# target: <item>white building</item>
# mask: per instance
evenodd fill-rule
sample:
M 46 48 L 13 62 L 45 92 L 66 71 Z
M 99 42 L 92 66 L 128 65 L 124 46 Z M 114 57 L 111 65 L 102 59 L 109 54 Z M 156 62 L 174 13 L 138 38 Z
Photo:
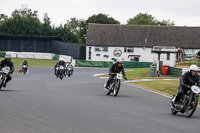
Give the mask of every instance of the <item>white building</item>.
M 158 56 L 157 54 L 152 52 L 153 49 L 152 48 L 138 47 L 115 47 L 97 46 L 86 46 L 86 60 L 91 61 L 113 61 L 118 59 L 122 59 L 125 61 L 130 61 L 149 62 L 156 62 L 157 58 L 158 60 Z M 161 54 L 160 60 L 163 61 L 163 65 L 167 65 L 174 66 L 175 64 L 175 54 L 173 53 L 169 53 L 171 54 Z M 170 50 L 174 50 L 173 48 Z
M 163 61 L 163 65 L 167 65 L 174 66 L 175 64 L 176 57 L 175 53 L 166 52 L 167 51 L 175 52 L 175 49 L 179 47 L 185 49 L 200 49 L 200 27 L 178 27 L 172 26 L 174 27 L 164 26 L 149 26 L 127 25 L 105 24 L 89 24 L 88 27 L 86 47 L 86 60 L 91 61 L 112 61 L 120 58 L 126 61 L 152 62 L 156 62 L 158 59 L 158 54 L 152 52 L 154 46 L 159 46 L 166 47 L 164 53 L 162 53 L 160 57 L 160 61 Z

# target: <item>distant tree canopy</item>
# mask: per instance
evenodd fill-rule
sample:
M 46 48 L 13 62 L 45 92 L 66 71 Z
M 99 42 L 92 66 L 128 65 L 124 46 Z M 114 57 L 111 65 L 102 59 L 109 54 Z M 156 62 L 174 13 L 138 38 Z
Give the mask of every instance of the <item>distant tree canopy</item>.
M 85 22 L 86 23 L 82 23 L 82 26 L 80 30 L 79 35 L 80 40 L 84 45 L 86 42 L 86 34 L 87 34 L 86 32 L 88 24 L 91 23 L 106 24 L 120 24 L 120 22 L 111 17 L 110 18 L 107 14 L 103 14 L 102 13 L 98 14 L 96 16 L 96 14 L 89 17 Z
M 38 11 L 34 11 L 26 7 L 22 6 L 22 8 L 18 10 L 17 9 L 12 12 L 10 17 L 4 14 L 0 14 L 0 35 L 15 35 L 36 36 L 56 36 L 60 37 L 66 42 L 80 43 L 84 45 L 85 45 L 86 41 L 87 33 L 86 34 L 88 23 L 109 24 L 120 24 L 120 22 L 111 17 L 108 16 L 110 15 L 99 13 L 100 14 L 95 14 L 89 17 L 87 20 L 72 18 L 69 20 L 64 24 L 60 24 L 60 26 L 56 27 L 53 25 L 52 27 L 50 16 L 49 18 L 48 13 L 44 13 L 43 19 L 42 23 L 39 19 L 38 16 Z M 175 25 L 173 21 L 167 20 L 158 21 L 155 17 L 146 13 L 145 14 L 139 13 L 134 17 L 129 19 L 127 22 L 128 25 L 158 25 L 173 26 Z
M 7 17 L 6 15 L 2 14 L 0 14 L 0 34 L 3 35 L 17 35 L 36 36 L 56 36 L 61 37 L 64 41 L 69 42 L 79 43 L 78 35 L 72 31 L 70 27 L 66 24 L 58 26 L 60 27 L 51 26 L 51 21 L 46 12 L 44 15 L 43 22 L 40 21 L 38 17 L 38 12 L 36 11 L 31 11 L 33 10 L 26 8 L 28 7 L 22 7 L 21 9 L 17 10 L 17 9 L 12 12 L 11 17 Z
M 158 25 L 169 26 L 173 26 L 175 25 L 173 20 L 172 22 L 169 20 L 164 20 L 160 21 L 156 19 L 153 16 L 146 13 L 142 14 L 144 13 L 140 13 L 138 14 L 134 17 L 129 19 L 127 22 L 128 25 Z

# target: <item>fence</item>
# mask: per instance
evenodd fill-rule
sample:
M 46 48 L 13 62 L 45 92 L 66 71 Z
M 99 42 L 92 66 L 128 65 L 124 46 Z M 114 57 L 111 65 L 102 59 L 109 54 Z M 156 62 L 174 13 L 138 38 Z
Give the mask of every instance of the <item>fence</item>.
M 5 51 L 24 52 L 31 52 L 48 53 L 52 53 L 66 55 L 74 57 L 76 59 L 85 59 L 85 55 L 86 50 L 85 46 L 81 46 L 81 44 L 63 42 L 61 38 L 55 37 L 42 37 L 24 36 L 12 36 L 0 35 L 0 51 Z
M 182 75 L 182 68 L 170 67 L 169 66 L 168 73 L 168 74 L 172 76 L 176 76 L 177 77 Z
M 108 68 L 112 66 L 113 62 L 99 61 L 90 61 L 80 60 L 76 60 L 76 66 L 91 67 L 99 67 Z
M 90 61 L 80 60 L 76 60 L 76 66 L 80 66 L 91 67 L 99 67 L 108 68 L 112 66 L 113 62 L 99 61 Z M 153 63 L 149 62 L 125 62 L 127 61 L 123 62 L 124 68 L 149 68 L 149 66 Z
M 124 68 L 149 68 L 152 63 L 153 62 L 131 62 L 125 61 L 123 62 Z

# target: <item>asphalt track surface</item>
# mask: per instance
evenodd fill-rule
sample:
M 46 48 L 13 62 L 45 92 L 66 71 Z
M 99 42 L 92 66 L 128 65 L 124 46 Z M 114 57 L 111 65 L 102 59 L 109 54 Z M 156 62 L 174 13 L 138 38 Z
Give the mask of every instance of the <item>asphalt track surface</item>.
M 93 68 L 75 68 L 74 74 L 71 78 L 66 77 L 62 80 L 56 78 L 53 74 L 53 68 L 47 67 L 35 67 L 30 69 L 30 74 L 26 75 L 18 74 L 14 74 L 12 82 L 9 83 L 7 87 L 0 91 L 0 133 L 200 133 L 200 108 L 197 108 L 196 113 L 190 118 L 186 118 L 183 114 L 173 115 L 171 114 L 169 104 L 170 99 L 162 96 L 136 87 L 130 86 L 126 84 L 122 84 L 118 97 L 108 96 L 106 95 L 103 89 L 103 84 L 107 81 L 98 78 L 92 77 L 92 74 L 107 72 L 107 69 Z

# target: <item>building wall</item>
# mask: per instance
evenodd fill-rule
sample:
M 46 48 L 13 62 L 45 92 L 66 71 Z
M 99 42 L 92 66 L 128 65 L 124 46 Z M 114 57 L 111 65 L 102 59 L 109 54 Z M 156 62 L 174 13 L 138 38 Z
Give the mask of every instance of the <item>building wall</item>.
M 95 51 L 95 46 L 86 46 L 86 60 L 89 61 L 113 61 L 113 59 L 124 59 L 124 61 L 131 61 L 131 57 L 129 56 L 140 56 L 139 58 L 139 62 L 154 62 L 158 59 L 158 55 L 153 53 L 152 52 L 152 48 L 138 47 L 134 47 L 134 53 L 124 52 L 124 47 L 108 47 L 108 51 L 107 52 L 101 51 Z M 170 54 L 170 60 L 167 60 L 167 54 L 161 54 L 161 61 L 163 61 L 163 65 L 167 65 L 174 66 L 175 64 L 175 54 Z M 121 51 L 121 56 L 117 57 L 114 55 L 114 51 L 116 51 L 116 49 L 120 51 Z

